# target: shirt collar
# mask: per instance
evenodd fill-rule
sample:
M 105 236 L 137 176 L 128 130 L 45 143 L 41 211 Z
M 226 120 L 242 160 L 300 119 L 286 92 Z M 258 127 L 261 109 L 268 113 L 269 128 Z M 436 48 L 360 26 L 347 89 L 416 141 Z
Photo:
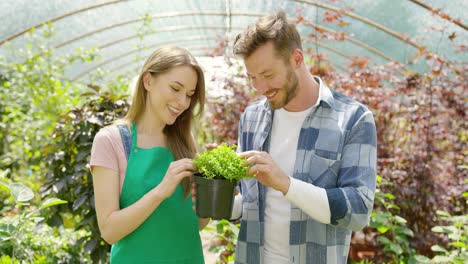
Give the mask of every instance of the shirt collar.
M 333 95 L 331 91 L 326 84 L 322 81 L 320 77 L 316 76 L 313 76 L 315 80 L 319 83 L 319 94 L 317 102 L 319 105 L 322 101 L 327 104 L 332 108 L 333 108 L 334 104 L 334 99 Z

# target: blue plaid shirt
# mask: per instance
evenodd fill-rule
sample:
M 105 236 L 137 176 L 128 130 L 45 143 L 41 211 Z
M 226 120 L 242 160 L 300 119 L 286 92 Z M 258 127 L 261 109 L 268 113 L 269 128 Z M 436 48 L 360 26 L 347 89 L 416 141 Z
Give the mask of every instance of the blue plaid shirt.
M 306 118 L 300 132 L 296 155 L 293 177 L 303 181 L 325 189 L 327 194 L 331 215 L 330 224 L 324 224 L 314 220 L 299 208 L 291 203 L 290 238 L 290 262 L 296 264 L 347 263 L 348 254 L 352 231 L 360 230 L 368 224 L 373 205 L 376 177 L 376 129 L 372 113 L 362 104 L 329 89 L 319 78 L 315 77 L 320 85 L 321 100 Z M 263 264 L 265 191 L 265 187 L 254 178 L 240 182 L 240 190 L 243 196 L 243 205 L 241 223 L 236 251 L 235 263 Z M 247 107 L 240 120 L 238 151 L 257 150 L 268 152 L 274 111 L 270 107 L 267 100 L 263 99 Z

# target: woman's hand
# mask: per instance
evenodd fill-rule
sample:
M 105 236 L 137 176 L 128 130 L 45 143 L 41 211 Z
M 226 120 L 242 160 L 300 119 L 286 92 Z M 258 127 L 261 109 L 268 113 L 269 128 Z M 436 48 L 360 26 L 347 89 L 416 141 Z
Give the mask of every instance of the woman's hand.
M 156 188 L 158 188 L 160 192 L 164 199 L 165 199 L 172 195 L 176 188 L 183 178 L 191 176 L 194 170 L 195 172 L 195 168 L 193 164 L 192 159 L 186 159 L 178 160 L 177 161 L 171 162 L 169 167 L 162 181 Z

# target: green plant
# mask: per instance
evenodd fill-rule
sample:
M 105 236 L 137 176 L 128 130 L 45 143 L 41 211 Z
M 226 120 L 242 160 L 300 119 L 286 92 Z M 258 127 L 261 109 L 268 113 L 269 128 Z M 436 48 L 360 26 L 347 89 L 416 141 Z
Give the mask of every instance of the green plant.
M 436 212 L 439 217 L 447 225 L 434 226 L 431 230 L 436 233 L 444 234 L 448 238 L 449 242 L 447 246 L 445 246 L 438 244 L 432 246 L 431 250 L 437 254 L 431 259 L 421 256 L 421 262 L 428 263 L 453 263 L 457 264 L 468 263 L 468 214 L 460 215 L 452 215 L 445 211 L 437 210 Z M 466 199 L 468 196 L 468 192 L 465 192 L 461 195 Z M 464 181 L 468 184 L 468 179 Z M 468 199 L 464 201 L 468 204 Z
M 215 148 L 207 151 L 201 154 L 197 154 L 194 160 L 194 164 L 198 171 L 203 174 L 205 178 L 212 179 L 217 179 L 238 180 L 249 177 L 247 174 L 249 167 L 245 165 L 245 159 L 239 157 L 234 150 L 236 147 L 235 145 L 229 146 L 224 143 Z
M 13 263 L 17 259 L 37 262 L 35 257 L 38 257 L 32 249 L 32 245 L 24 238 L 28 234 L 33 234 L 33 230 L 45 219 L 42 217 L 38 217 L 37 214 L 44 209 L 56 205 L 67 203 L 66 201 L 55 198 L 47 198 L 38 206 L 33 206 L 31 202 L 34 197 L 34 193 L 30 188 L 19 182 L 11 182 L 7 181 L 5 176 L 9 171 L 0 172 L 0 188 L 9 193 L 14 200 L 16 205 L 13 212 L 10 217 L 5 217 L 0 220 L 0 252 L 3 255 L 10 255 Z
M 17 235 L 17 240 L 21 242 L 21 248 L 15 252 L 15 260 L 21 260 L 21 263 L 29 262 L 34 263 L 45 263 L 49 264 L 56 263 L 92 263 L 90 256 L 84 249 L 84 244 L 79 242 L 81 237 L 87 236 L 89 232 L 85 230 L 74 230 L 70 228 L 58 227 L 52 227 L 44 223 L 36 223 L 32 221 L 28 221 L 23 225 L 21 234 Z M 11 241 L 6 241 L 0 248 L 0 255 L 8 256 L 12 259 Z M 16 220 L 16 216 L 5 216 L 0 221 L 0 225 L 12 225 Z
M 6 255 L 4 255 L 0 257 L 0 264 L 17 264 L 20 262 L 17 260 L 13 260 L 10 256 Z
M 208 250 L 214 252 L 218 254 L 218 258 L 217 263 L 225 264 L 226 263 L 232 263 L 234 260 L 235 251 L 236 247 L 236 243 L 239 231 L 239 224 L 232 223 L 227 220 L 219 220 L 216 224 L 216 235 L 214 240 L 211 244 Z M 207 227 L 207 230 L 210 231 L 215 228 Z
M 392 184 L 378 175 L 377 178 L 378 187 L 375 196 L 375 203 L 386 209 L 383 211 L 377 210 L 371 213 L 371 218 L 370 227 L 375 228 L 378 232 L 377 241 L 381 244 L 385 262 L 392 263 L 417 263 L 415 250 L 410 246 L 409 238 L 414 236 L 413 231 L 406 226 L 407 222 L 405 219 L 396 214 L 401 210 L 393 201 L 396 198 L 390 193 L 381 192 L 381 186 Z
M 43 196 L 53 193 L 59 198 L 75 202 L 51 209 L 50 213 L 52 217 L 49 224 L 59 226 L 63 225 L 63 213 L 71 213 L 80 217 L 81 221 L 77 223 L 76 229 L 84 229 L 89 231 L 87 236 L 82 238 L 80 242 L 85 245 L 85 251 L 90 252 L 94 263 L 103 263 L 107 262 L 109 246 L 101 237 L 97 223 L 94 205 L 94 197 L 92 185 L 92 177 L 88 165 L 93 140 L 95 135 L 101 128 L 122 117 L 128 111 L 128 104 L 125 98 L 117 97 L 107 93 L 94 95 L 84 106 L 75 108 L 65 115 L 61 116 L 55 130 L 52 134 L 55 142 L 46 148 L 46 160 L 49 170 L 46 176 L 46 181 L 40 191 Z
M 39 172 L 38 175 L 44 175 L 40 171 L 45 171 L 41 148 L 51 143 L 55 140 L 50 136 L 57 121 L 59 114 L 69 111 L 71 107 L 85 101 L 85 97 L 80 95 L 89 89 L 76 82 L 72 82 L 66 78 L 66 68 L 77 62 L 89 62 L 95 59 L 95 49 L 86 50 L 80 49 L 69 54 L 57 54 L 53 44 L 55 33 L 54 27 L 49 24 L 37 31 L 32 30 L 27 34 L 24 48 L 19 48 L 9 44 L 4 44 L 10 50 L 5 57 L 0 56 L 0 141 L 0 169 L 10 168 L 16 177 L 23 177 L 28 175 L 27 171 Z M 28 182 L 38 182 L 36 178 Z M 33 186 L 34 190 L 40 187 Z
M 436 226 L 432 228 L 433 232 L 445 234 L 450 241 L 447 248 L 440 245 L 434 245 L 430 248 L 437 254 L 432 260 L 433 263 L 468 263 L 468 214 L 456 216 L 453 216 L 446 212 L 437 210 L 437 213 L 443 221 L 450 223 L 449 225 L 441 226 Z

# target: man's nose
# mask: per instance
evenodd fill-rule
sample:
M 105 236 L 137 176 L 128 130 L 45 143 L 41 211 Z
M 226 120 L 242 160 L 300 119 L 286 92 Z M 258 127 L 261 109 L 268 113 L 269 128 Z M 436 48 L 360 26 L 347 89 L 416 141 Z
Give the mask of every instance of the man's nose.
M 258 78 L 260 79 L 256 79 L 253 83 L 254 88 L 256 89 L 258 93 L 263 94 L 268 91 L 268 86 L 267 81 L 262 78 Z

